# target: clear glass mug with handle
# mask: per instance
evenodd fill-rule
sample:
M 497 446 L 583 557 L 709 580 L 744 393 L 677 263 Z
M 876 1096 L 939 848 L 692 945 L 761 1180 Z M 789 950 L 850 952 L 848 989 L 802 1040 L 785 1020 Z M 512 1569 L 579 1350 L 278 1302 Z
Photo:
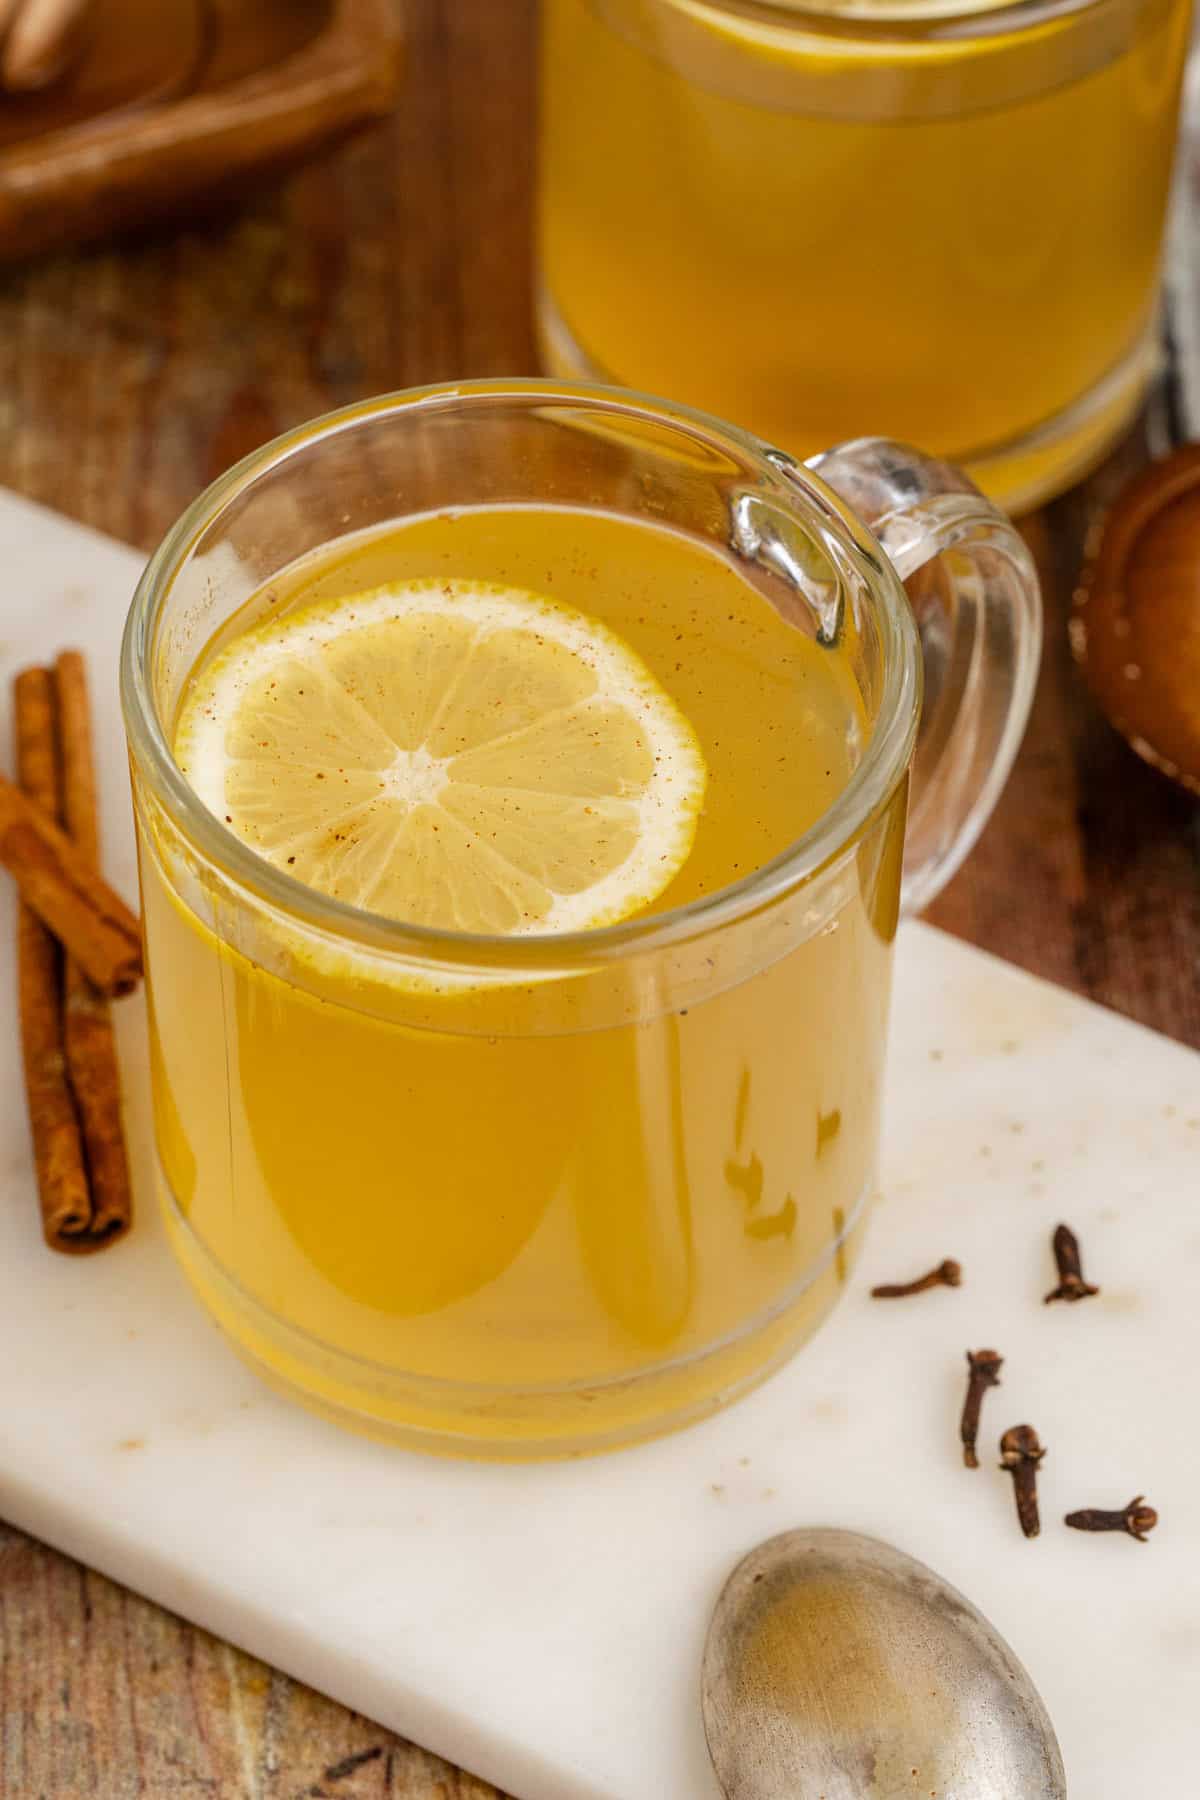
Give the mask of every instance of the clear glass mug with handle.
M 436 1450 L 527 1457 L 602 1448 L 684 1424 L 732 1398 L 777 1366 L 816 1328 L 848 1281 L 874 1182 L 893 940 L 902 905 L 919 906 L 951 875 L 984 823 L 1014 757 L 1031 701 L 1041 636 L 1037 580 L 1020 535 L 963 477 L 903 446 L 865 439 L 803 465 L 727 424 L 624 391 L 537 381 L 487 381 L 386 396 L 317 421 L 257 451 L 198 498 L 150 561 L 130 611 L 122 662 L 145 920 L 156 1141 L 167 1232 L 197 1294 L 237 1347 L 270 1379 L 344 1424 Z M 475 509 L 520 509 L 543 524 L 563 507 L 581 532 L 600 514 L 719 556 L 813 651 L 839 662 L 857 697 L 850 774 L 834 801 L 779 854 L 718 892 L 591 931 L 490 937 L 378 916 L 313 890 L 255 851 L 200 801 L 174 757 L 171 734 L 188 677 L 203 649 L 298 560 L 415 520 L 468 519 Z

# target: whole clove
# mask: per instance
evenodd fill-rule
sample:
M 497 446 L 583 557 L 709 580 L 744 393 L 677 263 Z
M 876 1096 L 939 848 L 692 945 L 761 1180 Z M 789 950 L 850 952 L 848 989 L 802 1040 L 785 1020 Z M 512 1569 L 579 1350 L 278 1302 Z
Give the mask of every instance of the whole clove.
M 960 1431 L 965 1466 L 973 1470 L 979 1466 L 976 1447 L 983 1396 L 988 1388 L 999 1385 L 999 1374 L 1004 1358 L 993 1348 L 965 1352 L 969 1368 L 968 1387 L 961 1418 Z
M 938 1286 L 956 1288 L 962 1284 L 962 1266 L 954 1259 L 946 1259 L 935 1268 L 913 1281 L 901 1284 L 883 1284 L 871 1288 L 871 1297 L 882 1299 L 905 1297 L 923 1292 Z
M 1137 1495 L 1121 1510 L 1085 1509 L 1067 1514 L 1064 1522 L 1071 1528 L 1088 1532 L 1103 1532 L 1122 1531 L 1141 1542 L 1147 1541 L 1147 1534 L 1158 1524 L 1158 1515 L 1155 1509 L 1147 1504 L 1143 1495 Z
M 1008 1429 L 1000 1439 L 1001 1468 L 1012 1473 L 1019 1524 L 1026 1539 L 1035 1537 L 1041 1532 L 1037 1491 L 1037 1474 L 1045 1452 L 1033 1427 L 1024 1424 Z
M 1054 1233 L 1053 1248 L 1059 1280 L 1057 1287 L 1045 1296 L 1045 1303 L 1064 1300 L 1073 1302 L 1099 1294 L 1100 1289 L 1086 1282 L 1082 1276 L 1080 1251 L 1077 1236 L 1066 1224 L 1060 1224 Z

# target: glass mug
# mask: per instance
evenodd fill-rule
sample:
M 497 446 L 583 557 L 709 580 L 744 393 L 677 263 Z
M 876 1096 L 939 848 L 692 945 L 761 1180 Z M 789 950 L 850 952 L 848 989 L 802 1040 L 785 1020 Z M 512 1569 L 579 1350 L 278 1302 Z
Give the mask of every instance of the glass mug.
M 121 672 L 139 843 L 157 1152 L 168 1236 L 197 1294 L 240 1351 L 270 1379 L 342 1423 L 430 1449 L 527 1457 L 602 1448 L 689 1422 L 759 1381 L 815 1329 L 846 1285 L 874 1180 L 893 939 L 902 900 L 917 907 L 946 881 L 982 827 L 1014 757 L 1031 700 L 1041 640 L 1037 580 L 1021 538 L 965 478 L 903 446 L 865 439 L 803 466 L 729 425 L 623 391 L 538 381 L 487 381 L 390 395 L 320 419 L 256 451 L 192 504 L 150 561 L 130 609 Z M 201 650 L 254 593 L 302 556 L 411 519 L 463 521 L 477 508 L 523 508 L 536 550 L 550 543 L 556 508 L 571 508 L 569 538 L 597 517 L 649 527 L 671 552 L 720 556 L 814 656 L 838 659 L 865 721 L 845 789 L 781 855 L 691 904 L 573 935 L 473 936 L 378 918 L 306 887 L 255 853 L 198 800 L 172 756 L 171 732 L 183 685 Z M 599 576 L 638 581 L 634 567 Z
M 551 373 L 626 383 L 731 417 L 799 457 L 868 429 L 918 443 L 964 467 L 998 502 L 1018 511 L 1063 489 L 1095 463 L 1134 416 L 1156 362 L 1159 267 L 1191 0 L 855 0 L 545 0 L 543 29 L 539 312 L 543 360 Z

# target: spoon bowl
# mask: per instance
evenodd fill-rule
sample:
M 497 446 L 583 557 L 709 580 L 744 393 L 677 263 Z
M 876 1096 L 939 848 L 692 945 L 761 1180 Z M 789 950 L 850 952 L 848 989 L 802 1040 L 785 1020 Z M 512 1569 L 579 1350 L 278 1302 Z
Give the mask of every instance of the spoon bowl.
M 924 1565 L 878 1540 L 837 1529 L 807 1529 L 786 1533 L 759 1546 L 735 1569 L 717 1602 L 702 1663 L 704 1725 L 714 1768 L 726 1800 L 988 1800 L 1065 1800 L 1066 1784 L 1059 1746 L 1043 1701 L 1011 1649 L 973 1604 Z

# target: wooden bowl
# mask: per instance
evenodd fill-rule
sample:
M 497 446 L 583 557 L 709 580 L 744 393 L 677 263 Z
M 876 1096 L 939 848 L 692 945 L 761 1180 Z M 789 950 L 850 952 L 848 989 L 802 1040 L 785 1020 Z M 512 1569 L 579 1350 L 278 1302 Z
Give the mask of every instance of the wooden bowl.
M 1090 689 L 1109 719 L 1142 759 L 1192 792 L 1200 794 L 1200 446 L 1193 443 L 1149 467 L 1123 490 L 1106 517 L 1096 549 L 1077 588 L 1070 628 L 1072 648 Z
M 390 110 L 400 81 L 400 34 L 394 0 L 94 0 L 85 49 L 61 80 L 38 94 L 0 95 L 0 261 L 107 237 L 137 225 L 177 215 L 205 196 L 243 189 L 248 177 L 289 165 Z

